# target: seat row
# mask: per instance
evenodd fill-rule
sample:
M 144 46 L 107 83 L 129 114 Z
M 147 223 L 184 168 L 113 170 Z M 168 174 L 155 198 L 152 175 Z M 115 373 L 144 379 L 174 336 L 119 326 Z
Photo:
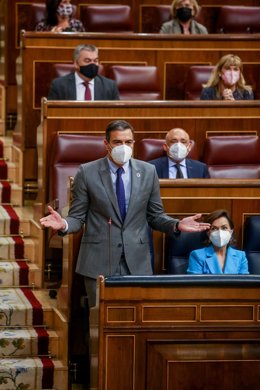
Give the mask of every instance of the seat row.
M 121 100 L 162 100 L 162 95 L 160 87 L 160 76 L 157 66 L 127 65 L 100 65 L 99 73 L 115 80 L 119 91 Z M 186 67 L 184 65 L 182 69 L 183 79 L 183 86 L 182 90 L 177 90 L 176 86 L 167 84 L 167 88 L 173 90 L 175 100 L 199 100 L 203 85 L 207 83 L 214 67 L 206 65 L 190 65 Z M 40 106 L 41 97 L 48 95 L 48 90 L 52 79 L 63 76 L 74 70 L 73 64 L 49 62 L 39 63 L 37 65 L 35 98 L 37 106 Z M 259 64 L 255 64 L 251 66 L 245 64 L 244 75 L 248 84 L 252 86 L 254 93 L 255 99 L 260 99 L 260 77 Z M 43 79 L 43 73 L 45 76 Z
M 61 209 L 67 204 L 67 187 L 68 177 L 74 176 L 80 164 L 92 161 L 105 156 L 107 152 L 104 146 L 104 137 L 82 134 L 70 134 L 57 134 L 52 148 L 49 169 L 49 201 L 54 199 L 57 208 Z M 258 136 L 213 136 L 205 139 L 204 152 L 202 159 L 209 167 L 210 177 L 215 179 L 228 178 L 235 178 L 260 179 L 260 140 Z M 148 161 L 160 157 L 165 153 L 163 147 L 164 139 L 157 139 L 147 138 L 135 143 L 135 157 L 144 161 Z M 189 157 L 194 159 L 198 159 L 198 154 L 195 141 L 192 141 L 192 146 Z
M 208 28 L 209 33 L 226 33 L 230 34 L 245 33 L 256 33 L 260 32 L 259 18 L 260 12 L 260 7 L 240 6 L 231 6 L 226 5 L 222 6 L 202 6 L 196 19 Z M 74 6 L 74 15 L 81 20 L 85 27 L 86 31 L 93 32 L 112 32 L 129 33 L 134 32 L 133 13 L 129 5 L 100 5 L 82 4 L 79 6 Z M 170 11 L 171 5 L 142 5 L 139 17 L 141 25 L 138 32 L 151 33 L 158 33 L 162 24 L 171 19 Z M 27 22 L 27 26 L 22 26 L 29 31 L 34 29 L 37 23 L 43 19 L 45 14 L 45 4 L 41 3 L 32 3 Z

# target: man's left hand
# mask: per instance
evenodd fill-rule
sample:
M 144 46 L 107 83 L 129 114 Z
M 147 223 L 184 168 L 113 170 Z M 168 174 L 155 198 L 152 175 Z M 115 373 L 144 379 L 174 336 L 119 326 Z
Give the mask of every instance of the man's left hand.
M 210 224 L 209 223 L 197 222 L 197 220 L 201 218 L 202 214 L 196 214 L 196 215 L 184 218 L 178 222 L 178 230 L 185 232 L 198 232 L 207 230 L 210 228 Z

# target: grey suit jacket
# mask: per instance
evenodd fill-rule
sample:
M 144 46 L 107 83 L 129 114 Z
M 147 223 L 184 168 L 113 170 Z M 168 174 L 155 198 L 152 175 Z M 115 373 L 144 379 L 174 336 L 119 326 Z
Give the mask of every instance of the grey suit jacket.
M 80 274 L 94 278 L 101 274 L 106 276 L 114 274 L 120 260 L 123 251 L 131 274 L 138 275 L 152 275 L 148 233 L 148 224 L 154 229 L 170 234 L 174 234 L 174 230 L 177 220 L 173 219 L 165 214 L 163 208 L 160 196 L 159 180 L 154 166 L 142 161 L 131 159 L 131 194 L 126 219 L 122 222 L 116 196 L 113 186 L 107 157 L 81 165 L 74 179 L 73 190 L 73 201 L 67 218 L 68 228 L 67 233 L 78 232 L 84 223 L 85 228 L 81 243 L 76 270 Z
M 48 100 L 76 100 L 76 94 L 75 73 L 73 72 L 67 75 L 54 79 L 51 84 L 48 94 Z M 107 78 L 100 75 L 95 76 L 94 89 L 94 96 L 95 100 L 120 100 L 118 89 L 116 83 L 112 80 Z
M 167 34 L 182 34 L 182 32 L 181 27 L 177 19 L 173 19 L 164 23 L 163 24 L 160 30 L 160 33 Z M 194 20 L 192 20 L 191 23 L 191 34 L 208 34 L 206 27 Z

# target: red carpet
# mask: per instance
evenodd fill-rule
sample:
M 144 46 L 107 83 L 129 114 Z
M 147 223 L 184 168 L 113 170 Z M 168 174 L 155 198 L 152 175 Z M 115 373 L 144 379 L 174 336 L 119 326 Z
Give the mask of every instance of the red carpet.
M 15 236 L 11 238 L 14 240 L 15 244 L 15 249 L 14 247 L 15 255 L 15 259 L 23 259 L 24 257 L 24 243 L 23 239 L 19 236 Z
M 10 203 L 11 199 L 11 187 L 9 182 L 5 181 L 0 181 L 0 185 L 2 186 L 1 197 L 1 203 Z
M 5 161 L 4 160 L 0 160 L 0 179 L 3 180 L 7 179 L 7 165 Z
M 12 207 L 13 206 L 7 205 L 2 205 L 2 206 L 6 211 L 10 217 L 10 234 L 19 234 L 19 229 L 20 223 L 19 218 L 15 211 Z
M 3 143 L 0 139 L 0 158 L 3 158 Z
M 43 325 L 43 312 L 42 307 L 40 303 L 33 293 L 33 291 L 27 288 L 21 288 L 22 291 L 32 306 L 33 312 L 33 325 Z
M 29 281 L 28 279 L 29 269 L 28 264 L 24 261 L 17 261 L 17 265 L 18 264 L 20 268 L 19 277 L 19 281 L 20 285 L 24 286 L 28 285 Z

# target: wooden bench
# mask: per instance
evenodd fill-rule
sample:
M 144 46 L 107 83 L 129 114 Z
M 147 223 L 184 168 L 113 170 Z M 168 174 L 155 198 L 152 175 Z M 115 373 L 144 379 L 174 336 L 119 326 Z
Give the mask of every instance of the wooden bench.
M 245 36 L 215 35 L 202 37 L 198 36 L 181 37 L 183 36 L 166 37 L 158 34 L 143 35 L 137 34 L 130 35 L 100 34 L 75 34 L 31 33 L 27 32 L 22 35 L 22 45 L 20 62 L 23 64 L 20 75 L 18 75 L 19 84 L 18 88 L 19 92 L 18 121 L 14 137 L 15 143 L 25 150 L 25 171 L 28 179 L 35 179 L 36 172 L 32 170 L 33 165 L 30 160 L 34 158 L 36 143 L 36 129 L 40 122 L 40 114 L 39 97 L 36 80 L 40 77 L 36 72 L 43 69 L 45 64 L 61 62 L 71 63 L 73 49 L 80 43 L 87 42 L 97 45 L 100 50 L 100 59 L 104 67 L 115 64 L 134 65 L 149 65 L 157 67 L 160 77 L 160 90 L 163 97 L 172 98 L 172 96 L 180 86 L 172 79 L 172 75 L 178 65 L 183 64 L 189 65 L 196 64 L 215 64 L 222 55 L 231 51 L 240 56 L 247 65 L 260 63 L 260 42 L 256 35 Z M 172 88 L 166 86 L 168 82 Z
M 188 131 L 191 137 L 196 143 L 199 160 L 202 156 L 204 141 L 208 135 L 222 135 L 229 134 L 259 135 L 260 113 L 258 101 L 236 102 L 215 102 L 191 101 L 181 102 L 121 102 L 115 105 L 111 102 L 57 102 L 44 100 L 42 107 L 42 122 L 38 129 L 38 181 L 39 189 L 37 205 L 40 209 L 40 215 L 42 214 L 47 200 L 49 181 L 49 154 L 57 133 L 68 133 L 98 135 L 104 136 L 105 129 L 109 121 L 121 118 L 128 120 L 135 128 L 135 137 L 136 141 L 149 137 L 154 138 L 164 138 L 168 130 L 174 127 L 181 127 Z
M 32 31 L 37 21 L 32 18 L 31 11 L 31 2 L 19 0 L 11 0 L 4 2 L 5 12 L 5 24 L 6 28 L 5 41 L 5 86 L 7 90 L 7 98 L 6 102 L 7 106 L 7 113 L 10 115 L 17 112 L 17 97 L 16 74 L 16 60 L 19 54 L 20 44 L 20 30 Z M 156 0 L 151 0 L 147 2 L 147 0 L 124 0 L 123 2 L 119 0 L 107 0 L 105 4 L 119 4 L 123 3 L 130 6 L 134 17 L 134 32 L 147 32 L 145 29 L 145 21 L 141 21 L 144 17 L 144 10 L 152 5 L 169 5 L 169 0 L 164 0 L 160 1 Z M 83 8 L 89 4 L 104 4 L 104 1 L 100 0 L 74 0 L 73 5 L 77 6 L 77 13 L 76 17 L 80 19 Z M 226 4 L 225 0 L 201 0 L 199 5 L 210 10 L 210 8 Z M 244 0 L 229 0 L 228 5 L 244 5 Z M 257 6 L 258 0 L 247 0 L 247 6 Z M 209 11 L 209 16 L 206 17 L 206 24 L 212 23 L 212 16 Z M 33 3 L 45 5 L 45 0 L 34 0 Z

